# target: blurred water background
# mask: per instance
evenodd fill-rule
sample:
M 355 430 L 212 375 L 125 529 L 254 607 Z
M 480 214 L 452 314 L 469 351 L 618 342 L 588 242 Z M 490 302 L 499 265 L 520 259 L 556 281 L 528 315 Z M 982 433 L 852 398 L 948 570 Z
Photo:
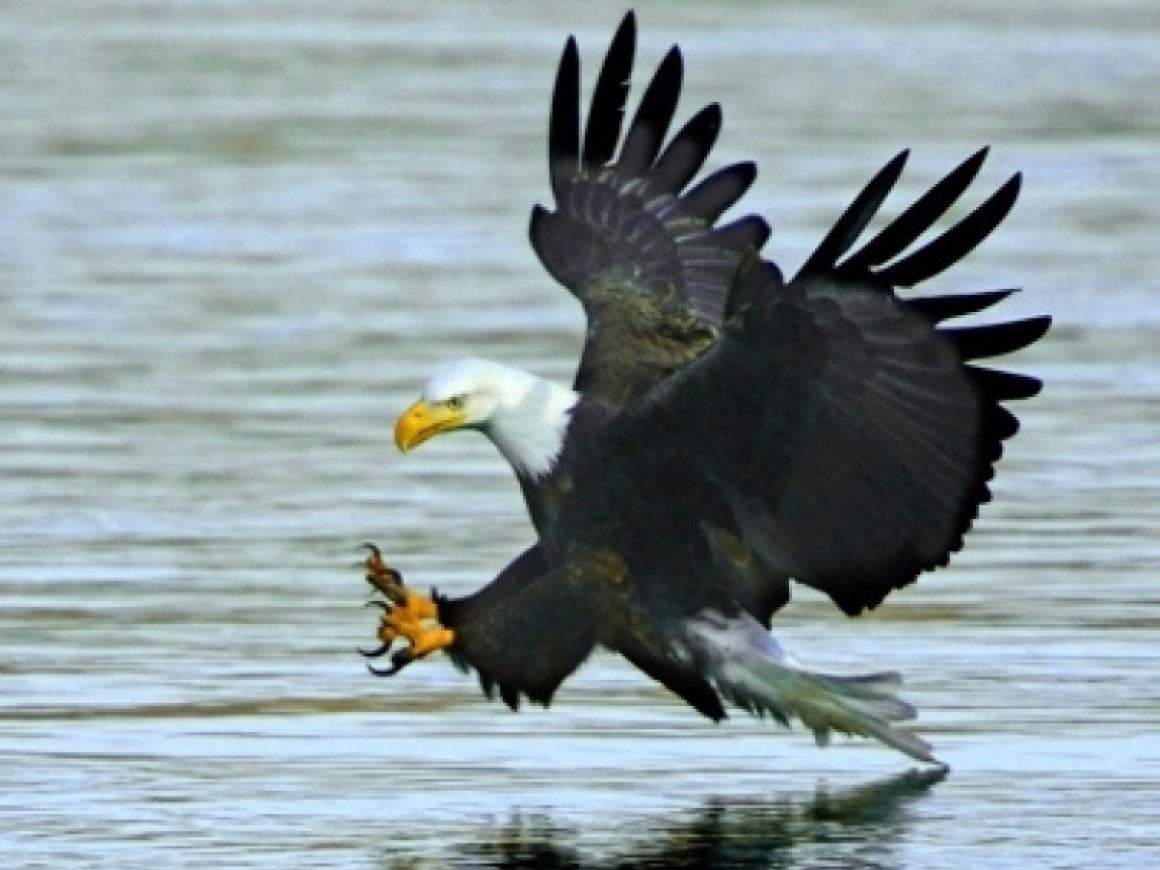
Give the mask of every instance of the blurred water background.
M 548 197 L 544 157 L 547 101 L 563 37 L 578 34 L 589 84 L 624 7 L 615 3 L 389 4 L 364 0 L 221 2 L 11 0 L 0 15 L 0 828 L 4 866 L 460 866 L 739 867 L 1146 866 L 1160 844 L 1160 695 L 1157 685 L 1160 540 L 1160 162 L 1160 7 L 1149 1 L 642 4 L 638 85 L 673 40 L 684 46 L 688 70 L 682 118 L 710 99 L 724 102 L 726 125 L 713 164 L 753 157 L 763 170 L 746 204 L 775 225 L 769 253 L 791 272 L 862 183 L 900 147 L 915 149 L 893 212 L 982 143 L 995 145 L 980 190 L 1024 170 L 1024 197 L 1003 229 L 935 289 L 1026 288 L 1004 314 L 1054 313 L 1056 328 L 1018 364 L 1048 381 L 1043 397 L 1019 409 L 1024 422 L 965 554 L 861 621 L 847 621 L 818 597 L 801 593 L 776 623 L 779 638 L 815 666 L 831 672 L 902 669 L 924 733 L 954 770 L 938 784 L 883 747 L 848 739 L 820 752 L 806 734 L 740 718 L 713 727 L 617 659 L 599 655 L 565 686 L 552 709 L 509 714 L 443 661 L 414 666 L 392 682 L 371 679 L 353 649 L 372 640 L 357 544 L 376 539 L 413 583 L 463 593 L 487 579 L 530 539 L 522 505 L 507 468 L 482 438 L 443 438 L 404 460 L 389 442 L 389 425 L 437 361 L 463 354 L 490 355 L 566 381 L 579 349 L 582 321 L 574 302 L 544 274 L 524 240 L 528 207 Z

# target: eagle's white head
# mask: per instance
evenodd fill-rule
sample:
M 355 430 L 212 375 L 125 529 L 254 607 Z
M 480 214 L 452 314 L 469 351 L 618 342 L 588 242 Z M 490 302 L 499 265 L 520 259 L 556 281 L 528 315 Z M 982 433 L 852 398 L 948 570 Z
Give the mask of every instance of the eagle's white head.
M 562 450 L 571 413 L 579 398 L 577 393 L 524 371 L 492 361 L 471 358 L 456 361 L 443 366 L 427 381 L 419 399 L 400 416 L 395 426 L 395 442 L 401 450 L 408 451 L 437 434 L 460 429 L 476 429 L 488 436 L 516 471 L 526 477 L 539 478 L 550 472 Z

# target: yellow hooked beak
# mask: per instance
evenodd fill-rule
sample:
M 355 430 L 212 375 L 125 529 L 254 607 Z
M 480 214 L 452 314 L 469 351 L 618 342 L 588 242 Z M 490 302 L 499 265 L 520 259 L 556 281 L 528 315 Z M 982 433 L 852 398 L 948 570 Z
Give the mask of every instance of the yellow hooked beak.
M 401 451 L 408 451 L 437 434 L 458 429 L 466 423 L 466 416 L 461 407 L 453 407 L 448 403 L 442 403 L 432 406 L 421 400 L 411 405 L 397 420 L 394 433 L 395 443 Z

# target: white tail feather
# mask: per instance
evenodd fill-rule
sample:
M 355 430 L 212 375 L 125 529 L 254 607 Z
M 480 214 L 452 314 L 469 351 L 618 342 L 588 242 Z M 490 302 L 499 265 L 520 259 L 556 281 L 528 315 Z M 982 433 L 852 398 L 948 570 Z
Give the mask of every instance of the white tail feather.
M 937 764 L 930 745 L 910 732 L 893 727 L 891 723 L 915 718 L 916 709 L 897 695 L 902 679 L 897 673 L 889 672 L 849 677 L 832 676 L 808 671 L 793 663 L 769 633 L 747 614 L 728 619 L 709 611 L 688 622 L 690 645 L 719 692 L 728 700 L 757 715 L 768 714 L 786 725 L 791 717 L 798 719 L 813 731 L 818 745 L 826 746 L 832 731 L 873 737 L 917 760 Z

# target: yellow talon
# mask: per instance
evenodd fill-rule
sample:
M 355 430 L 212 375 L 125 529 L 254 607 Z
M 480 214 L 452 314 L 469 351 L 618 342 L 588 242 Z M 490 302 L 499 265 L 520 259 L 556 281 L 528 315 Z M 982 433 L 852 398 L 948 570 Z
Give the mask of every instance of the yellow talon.
M 455 631 L 438 623 L 438 606 L 436 602 L 405 587 L 401 574 L 387 565 L 379 549 L 373 545 L 367 544 L 370 551 L 366 561 L 367 580 L 389 600 L 392 606 L 385 608 L 378 631 L 378 638 L 387 646 L 401 636 L 410 644 L 410 659 L 417 659 L 453 645 L 455 640 Z
M 449 646 L 454 642 L 454 632 L 438 623 L 437 605 L 430 599 L 406 590 L 402 602 L 383 614 L 378 636 L 386 644 L 401 636 L 411 644 L 413 657 L 419 658 L 439 649 Z
M 411 639 L 412 643 L 411 651 L 415 658 L 421 658 L 435 651 L 449 647 L 453 645 L 455 637 L 454 631 L 442 626 L 436 628 L 426 629 L 417 637 Z

